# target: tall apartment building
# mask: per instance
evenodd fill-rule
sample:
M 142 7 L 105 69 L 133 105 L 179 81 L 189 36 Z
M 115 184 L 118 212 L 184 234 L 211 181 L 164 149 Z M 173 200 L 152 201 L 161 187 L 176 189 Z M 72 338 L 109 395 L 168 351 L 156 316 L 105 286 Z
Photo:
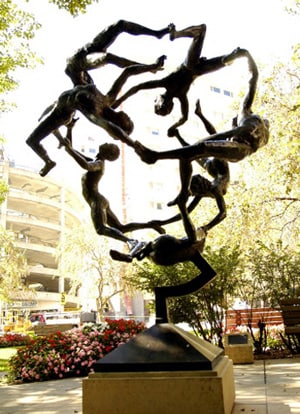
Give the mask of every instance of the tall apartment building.
M 77 195 L 64 184 L 48 177 L 41 178 L 38 173 L 26 168 L 21 168 L 8 161 L 0 160 L 0 176 L 9 186 L 9 192 L 7 198 L 0 207 L 0 223 L 4 228 L 13 232 L 17 240 L 16 245 L 25 252 L 29 267 L 29 273 L 26 279 L 26 284 L 34 290 L 33 294 L 27 294 L 23 297 L 11 296 L 11 307 L 32 310 L 43 310 L 62 309 L 62 299 L 64 292 L 66 301 L 65 307 L 76 308 L 79 303 L 79 298 L 68 294 L 70 287 L 70 279 L 64 275 L 58 273 L 58 266 L 55 254 L 56 248 L 63 234 L 64 230 L 78 226 L 82 220 L 83 202 Z

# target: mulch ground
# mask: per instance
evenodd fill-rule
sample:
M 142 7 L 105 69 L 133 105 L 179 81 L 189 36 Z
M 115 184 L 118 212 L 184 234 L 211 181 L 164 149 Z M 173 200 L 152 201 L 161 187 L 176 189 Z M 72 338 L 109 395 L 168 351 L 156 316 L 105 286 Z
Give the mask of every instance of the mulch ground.
M 275 359 L 279 359 L 292 358 L 300 357 L 300 354 L 296 354 L 292 353 L 288 350 L 269 350 L 271 351 L 266 351 L 260 354 L 254 354 L 254 359 L 257 360 Z

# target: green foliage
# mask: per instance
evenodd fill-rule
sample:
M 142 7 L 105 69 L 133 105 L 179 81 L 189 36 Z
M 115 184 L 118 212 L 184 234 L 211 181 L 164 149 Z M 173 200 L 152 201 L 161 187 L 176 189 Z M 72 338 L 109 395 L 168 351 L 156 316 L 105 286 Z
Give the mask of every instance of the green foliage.
M 195 333 L 210 341 L 214 341 L 220 344 L 222 333 L 222 324 L 224 317 L 224 313 L 230 304 L 229 297 L 233 297 L 237 292 L 241 283 L 242 262 L 241 253 L 238 246 L 228 248 L 224 247 L 217 249 L 206 247 L 205 258 L 216 271 L 217 276 L 211 283 L 194 294 L 185 297 L 173 298 L 168 299 L 168 303 L 170 318 L 174 323 L 185 322 L 191 326 Z M 191 263 L 183 263 L 173 266 L 158 266 L 147 260 L 134 265 L 134 271 L 127 275 L 127 279 L 135 288 L 153 293 L 154 287 L 161 286 L 179 285 L 190 280 L 199 274 L 199 270 Z
M 21 68 L 29 69 L 35 67 L 37 63 L 41 63 L 42 59 L 38 57 L 30 48 L 30 42 L 34 37 L 36 32 L 41 26 L 35 19 L 33 15 L 23 10 L 12 0 L 0 1 L 0 113 L 7 111 L 13 108 L 14 104 L 8 100 L 7 94 L 11 91 L 17 88 L 19 83 L 15 75 L 16 71 Z M 65 9 L 73 16 L 86 12 L 87 6 L 99 0 L 48 0 L 53 3 L 61 9 Z
M 204 339 L 222 346 L 223 323 L 225 315 L 225 311 L 232 305 L 231 299 L 237 295 L 241 285 L 242 262 L 241 253 L 237 246 L 230 248 L 223 247 L 219 249 L 214 249 L 207 247 L 205 254 L 206 259 L 216 272 L 216 276 L 212 282 L 197 292 L 185 298 L 174 298 L 170 300 L 170 315 L 174 322 L 187 322 L 193 329 L 196 334 L 200 334 Z
M 289 2 L 288 6 L 286 6 L 286 10 L 289 11 L 287 12 L 293 15 L 299 15 L 300 11 L 300 0 L 293 0 Z
M 9 109 L 10 105 L 7 101 L 6 94 L 17 87 L 18 83 L 13 74 L 18 68 L 32 68 L 38 61 L 35 54 L 30 49 L 30 41 L 34 36 L 36 30 L 40 28 L 39 22 L 38 24 L 32 15 L 22 10 L 11 0 L 8 0 L 0 2 L 0 111 L 5 111 Z
M 19 291 L 20 289 L 24 289 L 24 279 L 27 273 L 27 264 L 25 256 L 23 252 L 18 249 L 15 244 L 14 235 L 1 227 L 0 228 L 0 296 L 0 300 L 9 300 L 13 292 Z
M 287 298 L 296 298 L 300 296 L 300 256 L 299 252 L 289 248 L 280 241 L 269 245 L 257 243 L 257 247 L 248 251 L 252 292 L 247 293 L 248 298 L 253 297 L 264 301 L 274 307 L 279 306 L 281 300 Z
M 91 5 L 93 3 L 98 2 L 98 0 L 49 0 L 49 2 L 54 4 L 58 6 L 59 9 L 64 9 L 68 11 L 72 16 L 76 16 L 81 13 L 85 13 L 86 11 L 87 6 Z
M 17 348 L 13 347 L 1 348 L 0 346 L 0 372 L 7 372 L 9 369 L 9 359 L 17 352 Z
M 79 287 L 83 286 L 89 291 L 89 295 L 95 298 L 99 315 L 103 315 L 106 307 L 112 297 L 124 290 L 120 286 L 120 265 L 116 264 L 112 265 L 108 250 L 109 250 L 107 240 L 97 234 L 91 224 L 84 224 L 65 233 L 57 249 L 57 257 L 59 261 L 58 269 L 61 274 L 71 278 L 72 288 L 70 293 L 76 292 Z
M 6 198 L 9 188 L 7 184 L 2 180 L 0 180 L 0 206 L 3 203 Z

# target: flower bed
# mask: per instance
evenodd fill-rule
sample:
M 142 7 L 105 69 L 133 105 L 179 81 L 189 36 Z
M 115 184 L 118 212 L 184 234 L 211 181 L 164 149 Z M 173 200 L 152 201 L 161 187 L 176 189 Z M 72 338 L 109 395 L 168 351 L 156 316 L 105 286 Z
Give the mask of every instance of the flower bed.
M 28 382 L 35 381 L 40 381 L 59 378 L 63 378 L 67 376 L 81 376 L 86 375 L 93 370 L 92 366 L 98 360 L 117 347 L 127 342 L 138 333 L 145 329 L 145 325 L 131 320 L 108 320 L 101 324 L 90 324 L 86 325 L 82 328 L 76 328 L 63 333 L 58 332 L 48 336 L 37 337 L 31 340 L 30 344 L 18 350 L 17 354 L 10 359 L 9 364 L 9 377 L 10 381 L 14 381 L 19 380 Z
M 28 344 L 31 343 L 32 338 L 28 335 L 21 334 L 17 333 L 6 333 L 2 336 L 0 336 L 0 348 L 12 347 L 23 346 Z

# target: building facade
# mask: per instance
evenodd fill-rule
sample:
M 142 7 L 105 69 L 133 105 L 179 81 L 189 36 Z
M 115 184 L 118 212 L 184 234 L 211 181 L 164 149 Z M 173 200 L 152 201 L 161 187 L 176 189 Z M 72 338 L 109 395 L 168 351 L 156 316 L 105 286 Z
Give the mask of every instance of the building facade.
M 71 190 L 65 184 L 46 177 L 42 178 L 38 173 L 26 168 L 15 165 L 11 162 L 3 160 L 0 163 L 0 179 L 4 180 L 9 186 L 9 192 L 7 198 L 0 207 L 0 222 L 3 228 L 13 232 L 16 238 L 16 246 L 24 251 L 29 265 L 29 273 L 26 278 L 26 284 L 34 293 L 24 295 L 24 298 L 18 297 L 11 297 L 11 307 L 32 310 L 61 310 L 65 308 L 76 308 L 79 304 L 79 297 L 69 296 L 70 284 L 70 279 L 64 275 L 58 274 L 58 263 L 56 257 L 56 249 L 65 230 L 74 228 L 82 222 L 84 205 L 82 200 Z

